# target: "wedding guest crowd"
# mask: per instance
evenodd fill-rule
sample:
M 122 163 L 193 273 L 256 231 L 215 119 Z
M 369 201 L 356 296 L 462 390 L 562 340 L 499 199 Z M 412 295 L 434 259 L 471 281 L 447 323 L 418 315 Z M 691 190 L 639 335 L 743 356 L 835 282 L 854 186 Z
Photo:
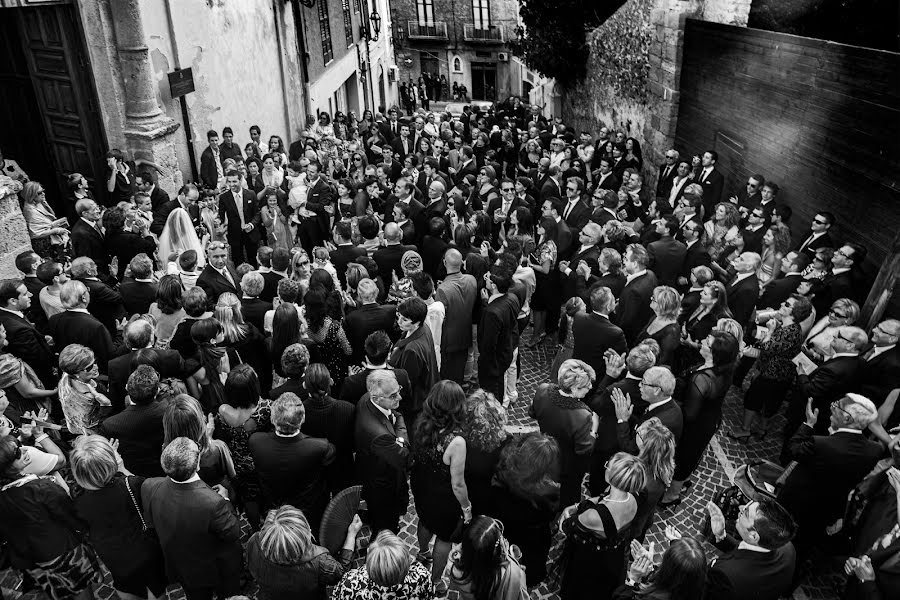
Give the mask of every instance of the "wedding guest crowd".
M 446 79 L 424 76 L 403 86 L 403 106 L 361 115 L 321 112 L 292 140 L 250 127 L 246 146 L 232 127 L 209 131 L 197 182 L 185 183 L 172 199 L 156 185 L 160 166 L 111 150 L 104 189 L 91 190 L 83 175 L 70 175 L 72 197 L 55 206 L 39 182 L 0 177 L 2 193 L 19 193 L 33 247 L 15 258 L 22 277 L 0 281 L 0 540 L 23 583 L 54 598 L 91 597 L 107 571 L 122 598 L 153 598 L 178 583 L 189 600 L 236 596 L 251 575 L 265 598 L 348 598 L 441 598 L 453 589 L 461 598 L 521 600 L 540 583 L 558 584 L 560 598 L 775 599 L 791 594 L 813 562 L 841 557 L 847 599 L 900 598 L 900 446 L 894 429 L 900 422 L 900 321 L 885 318 L 870 329 L 859 318 L 868 288 L 861 267 L 868 252 L 859 240 L 841 239 L 835 215 L 819 211 L 805 234 L 791 238 L 790 207 L 780 201 L 780 186 L 755 173 L 740 190 L 727 190 L 716 152 L 668 149 L 664 165 L 649 165 L 638 140 L 619 130 L 575 131 L 514 99 L 485 112 L 467 105 L 461 116 L 429 111 L 429 102 L 452 94 Z M 778 433 L 783 410 L 782 462 L 790 467 L 772 496 L 744 503 L 731 528 L 716 503 L 707 504 L 717 560 L 700 543 L 670 528 L 668 548 L 641 545 L 650 527 L 692 494 L 717 434 L 751 445 Z M 358 484 L 367 509 L 341 525 L 339 548 L 321 546 L 332 497 Z M 524 353 L 549 354 L 550 372 L 528 400 L 518 391 Z M 746 386 L 741 426 L 722 432 L 723 410 L 733 386 Z M 508 409 L 522 403 L 539 430 L 521 434 L 508 426 Z M 351 568 L 362 527 L 371 532 L 363 567 Z M 416 541 L 400 539 L 409 508 L 417 519 Z M 561 554 L 550 561 L 553 536 L 562 531 Z

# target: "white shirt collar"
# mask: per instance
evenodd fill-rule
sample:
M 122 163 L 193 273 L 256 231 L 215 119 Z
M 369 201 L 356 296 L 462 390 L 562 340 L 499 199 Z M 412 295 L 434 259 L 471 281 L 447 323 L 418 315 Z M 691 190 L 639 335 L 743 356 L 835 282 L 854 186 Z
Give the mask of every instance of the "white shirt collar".
M 884 346 L 874 346 L 872 349 L 872 355 L 867 359 L 869 360 L 873 359 L 883 353 L 891 350 L 895 348 L 897 344 L 891 344 Z
M 832 273 L 832 275 L 837 275 L 846 272 L 848 272 L 852 269 L 848 268 L 833 268 Z
M 174 483 L 179 484 L 187 484 L 191 483 L 202 480 L 197 472 L 193 476 L 188 479 L 184 481 L 177 481 L 171 478 L 172 477 L 168 478 Z
M 372 400 L 370 396 L 370 400 L 373 406 L 380 412 L 389 420 L 390 420 L 392 413 L 390 410 L 384 408 L 379 405 L 373 400 Z
M 735 281 L 732 285 L 736 285 L 736 284 L 753 275 L 754 275 L 754 272 L 750 271 L 752 272 L 742 273 L 738 274 Z
M 93 228 L 95 228 L 95 230 L 97 226 L 96 223 L 97 222 L 91 221 L 83 217 L 81 217 L 82 222 L 83 221 Z
M 135 278 L 134 281 L 137 282 L 149 283 L 153 283 L 153 279 L 151 278 Z
M 488 304 L 492 303 L 494 300 L 499 298 L 505 295 L 504 293 L 497 292 L 489 297 L 488 302 Z
M 656 408 L 672 400 L 672 396 L 658 402 L 650 404 L 647 408 L 645 412 L 645 413 L 655 409 Z
M 65 309 L 69 312 L 78 312 L 82 313 L 89 314 L 89 311 L 85 308 L 75 307 L 77 308 L 73 308 Z
M 17 310 L 13 310 L 5 307 L 0 307 L 0 310 L 3 310 L 9 312 L 18 316 L 21 318 L 25 319 L 23 312 Z
M 597 311 L 592 311 L 594 315 L 595 314 L 601 316 L 607 319 L 608 321 L 609 317 L 608 314 Z
M 627 276 L 626 279 L 626 285 L 630 283 L 637 278 L 647 273 L 646 269 L 640 271 L 633 274 Z
M 769 553 L 771 550 L 752 544 L 748 543 L 742 540 L 738 545 L 738 549 L 743 549 L 763 553 Z
M 278 437 L 287 438 L 292 438 L 296 437 L 300 435 L 301 431 L 298 429 L 295 433 L 291 434 L 285 434 L 281 433 L 276 430 L 274 434 Z
M 686 246 L 688 249 L 690 248 L 700 240 L 696 239 L 695 239 L 688 242 L 687 242 Z
M 840 357 L 859 357 L 858 353 L 852 352 L 846 352 L 844 353 L 837 353 L 833 354 L 830 358 L 832 359 Z
M 830 430 L 830 433 L 833 434 L 840 432 L 859 434 L 862 434 L 862 431 L 857 429 L 847 428 L 841 427 L 841 428 Z

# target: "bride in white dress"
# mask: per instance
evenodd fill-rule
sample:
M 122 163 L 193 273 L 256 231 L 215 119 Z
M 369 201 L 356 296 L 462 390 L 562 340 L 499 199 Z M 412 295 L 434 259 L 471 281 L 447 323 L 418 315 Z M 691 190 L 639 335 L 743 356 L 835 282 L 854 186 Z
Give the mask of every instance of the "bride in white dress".
M 168 267 L 170 257 L 174 254 L 179 255 L 187 250 L 196 250 L 198 259 L 197 268 L 202 269 L 205 265 L 204 245 L 198 237 L 187 211 L 180 207 L 172 211 L 169 215 L 163 230 L 159 237 L 158 254 L 161 263 Z

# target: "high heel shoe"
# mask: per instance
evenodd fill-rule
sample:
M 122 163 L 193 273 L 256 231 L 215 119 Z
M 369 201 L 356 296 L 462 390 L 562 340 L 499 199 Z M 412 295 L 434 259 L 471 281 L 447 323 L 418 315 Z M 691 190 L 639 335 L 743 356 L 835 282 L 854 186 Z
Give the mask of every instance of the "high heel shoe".
M 546 333 L 541 333 L 537 339 L 533 338 L 531 340 L 526 346 L 530 349 L 536 348 L 539 345 L 544 341 L 546 337 Z

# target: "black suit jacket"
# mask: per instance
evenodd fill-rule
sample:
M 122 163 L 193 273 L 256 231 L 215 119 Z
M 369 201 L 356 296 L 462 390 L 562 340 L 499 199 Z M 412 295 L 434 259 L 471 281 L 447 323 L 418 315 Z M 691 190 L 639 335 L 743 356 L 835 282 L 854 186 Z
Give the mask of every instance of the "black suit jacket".
M 259 476 L 265 508 L 277 507 L 283 504 L 289 504 L 311 514 L 311 522 L 317 523 L 328 501 L 327 468 L 335 461 L 335 446 L 325 439 L 311 437 L 302 433 L 295 437 L 281 437 L 272 432 L 267 433 L 259 432 L 250 437 L 249 443 L 256 470 Z
M 264 284 L 263 289 L 259 296 L 260 300 L 271 303 L 277 294 L 277 289 L 279 282 L 285 277 L 282 275 L 272 271 L 262 273 Z
M 411 134 L 407 139 L 407 148 L 404 149 L 402 141 L 402 137 L 399 135 L 391 141 L 391 147 L 395 154 L 399 156 L 399 161 L 402 163 L 405 158 L 408 154 L 412 154 L 416 153 L 415 142 Z
M 626 284 L 621 293 L 616 310 L 616 322 L 624 333 L 629 346 L 634 344 L 637 335 L 653 316 L 653 312 L 649 305 L 654 289 L 658 284 L 657 276 L 649 269 L 646 273 Z
M 557 247 L 558 260 L 567 260 L 571 252 L 577 250 L 577 248 L 573 248 L 575 239 L 572 231 L 563 219 L 560 219 L 557 224 L 557 239 L 556 243 Z
M 107 329 L 113 338 L 117 335 L 116 321 L 126 316 L 123 301 L 121 294 L 102 282 L 90 279 L 79 279 L 88 289 L 90 293 L 90 301 L 87 307 L 89 313 L 95 316 Z
M 802 251 L 808 255 L 811 261 L 814 258 L 816 249 L 825 247 L 829 248 L 838 249 L 831 237 L 829 232 L 827 231 L 822 235 L 812 241 L 804 247 L 805 242 L 810 238 L 812 234 L 811 229 L 803 235 L 795 249 L 797 251 Z
M 580 231 L 589 220 L 592 212 L 589 206 L 584 201 L 580 200 L 574 206 L 567 217 L 564 218 L 567 224 L 572 231 Z M 563 215 L 565 211 L 568 205 L 568 200 L 563 208 Z
M 203 184 L 208 188 L 216 189 L 218 185 L 218 168 L 216 164 L 216 158 L 211 149 L 208 147 L 201 153 L 200 178 Z M 222 160 L 221 150 L 220 148 L 218 161 Z
M 118 450 L 124 461 L 126 468 L 134 474 L 144 477 L 160 477 L 164 475 L 160 462 L 164 438 L 164 433 L 162 420 L 167 406 L 164 402 L 155 401 L 148 405 L 129 405 L 120 412 L 104 419 L 100 427 L 100 434 L 108 438 L 120 440 Z
M 477 331 L 479 352 L 478 365 L 479 382 L 483 376 L 493 379 L 501 378 L 512 361 L 514 349 L 518 347 L 518 339 L 517 318 L 520 306 L 517 298 L 509 292 L 487 304 L 482 308 L 480 321 Z
M 128 316 L 136 314 L 146 314 L 149 310 L 150 305 L 155 301 L 158 287 L 158 284 L 154 282 L 140 282 L 136 281 L 132 278 L 127 278 L 119 285 L 119 291 L 125 311 Z
M 231 292 L 241 297 L 242 293 L 239 289 L 240 280 L 236 272 L 229 263 L 226 267 L 234 281 L 234 285 L 213 267 L 207 264 L 204 268 L 197 280 L 197 286 L 201 287 L 207 294 L 207 309 L 213 310 L 217 302 L 220 295 L 225 292 Z
M 660 285 L 675 286 L 678 278 L 683 271 L 687 253 L 686 245 L 670 236 L 665 236 L 647 246 L 649 258 L 649 267 L 656 274 Z
M 862 358 L 859 363 L 859 371 L 860 393 L 874 402 L 878 406 L 884 403 L 887 396 L 900 383 L 900 347 L 896 346 L 894 348 L 886 351 L 869 360 Z
M 90 348 L 94 353 L 97 365 L 101 373 L 107 373 L 109 361 L 121 352 L 121 345 L 116 344 L 108 331 L 99 320 L 92 315 L 78 311 L 68 310 L 52 316 L 48 321 L 48 334 L 52 336 L 56 343 L 56 348 L 60 351 L 70 344 L 77 343 Z
M 347 401 L 355 405 L 367 394 L 367 389 L 366 380 L 369 374 L 375 369 L 364 368 L 356 374 L 350 375 L 344 379 L 340 392 L 340 399 Z M 399 368 L 385 367 L 393 372 L 401 388 L 401 406 L 412 406 L 412 388 L 408 374 L 405 369 Z
M 54 374 L 54 368 L 57 364 L 55 353 L 41 333 L 36 329 L 35 325 L 26 319 L 6 310 L 0 309 L 0 322 L 6 330 L 6 338 L 8 343 L 6 350 L 28 364 L 34 371 L 44 385 L 46 389 L 56 388 L 58 378 Z
M 586 262 L 591 269 L 591 273 L 595 278 L 598 274 L 598 259 L 601 250 L 599 246 L 594 245 L 584 250 L 578 249 L 573 254 L 569 260 L 570 273 L 567 275 L 561 272 L 560 276 L 564 301 L 578 294 L 579 281 L 584 285 L 584 279 L 576 270 L 578 264 L 582 261 Z
M 325 207 L 334 204 L 334 194 L 332 188 L 327 184 L 321 175 L 316 182 L 310 185 L 307 196 L 307 209 L 315 212 L 320 231 L 325 238 L 329 237 L 330 228 L 329 224 L 330 220 L 330 215 L 325 211 Z
M 562 196 L 561 186 L 554 180 L 549 176 L 540 188 L 539 197 L 541 204 L 549 198 L 558 198 L 562 199 L 563 195 Z
M 170 198 L 167 192 L 166 192 L 157 185 L 154 185 L 154 187 L 150 194 L 152 209 L 154 213 L 164 204 L 170 201 Z
M 118 259 L 117 277 L 120 281 L 124 279 L 126 269 L 133 258 L 140 253 L 144 253 L 152 259 L 156 248 L 156 242 L 152 236 L 141 237 L 139 234 L 128 231 L 121 231 L 114 233 L 108 234 L 106 238 L 106 245 L 108 253 Z M 168 257 L 160 257 L 161 261 L 166 261 Z
M 596 186 L 601 189 L 617 191 L 620 186 L 620 180 L 614 172 L 610 172 L 608 176 L 601 182 Z M 595 177 L 595 181 L 600 181 L 600 176 L 598 173 Z
M 447 242 L 438 237 L 427 235 L 422 238 L 420 253 L 423 261 L 423 270 L 431 276 L 435 282 L 443 278 L 446 274 L 446 270 L 442 262 L 443 257 L 449 246 Z
M 689 280 L 692 269 L 698 266 L 708 266 L 712 263 L 709 255 L 702 243 L 699 240 L 690 246 L 685 245 L 685 255 L 684 264 L 681 275 Z
M 105 236 L 96 229 L 88 224 L 80 217 L 71 228 L 71 237 L 73 257 L 89 257 L 96 263 L 100 279 L 108 279 L 110 274 L 110 264 L 109 254 L 106 248 Z
M 713 207 L 721 201 L 724 187 L 724 177 L 715 165 L 712 170 L 706 178 L 699 182 L 703 188 L 703 205 L 706 209 L 706 214 L 711 216 Z M 702 170 L 700 176 L 702 179 Z
M 158 210 L 154 210 L 154 217 L 150 227 L 150 231 L 158 236 L 162 233 L 169 215 L 177 208 L 183 208 L 178 198 L 172 200 L 161 205 Z M 200 225 L 199 208 L 196 203 L 191 205 L 186 209 L 193 225 L 196 227 Z M 159 257 L 163 260 L 167 260 L 169 257 Z
M 339 280 L 343 286 L 346 286 L 346 273 L 348 264 L 355 261 L 359 258 L 367 255 L 367 251 L 364 248 L 350 244 L 338 246 L 330 252 L 330 258 L 338 275 Z
M 854 271 L 852 270 L 835 275 L 830 275 L 825 278 L 824 282 L 824 286 L 816 295 L 813 300 L 813 306 L 818 314 L 822 315 L 826 314 L 832 303 L 841 298 L 848 298 L 859 302 L 861 294 L 858 291 L 867 289 L 858 282 L 854 276 Z
M 656 190 L 656 197 L 668 198 L 671 192 L 674 179 L 677 175 L 677 165 L 675 164 L 671 165 L 661 164 L 658 170 L 658 180 Z M 664 171 L 671 166 L 669 173 L 664 176 Z
M 798 375 L 797 382 L 801 398 L 812 398 L 814 407 L 819 409 L 819 418 L 816 432 L 826 431 L 829 422 L 830 403 L 841 398 L 845 393 L 857 391 L 860 374 L 861 360 L 860 356 L 840 356 L 830 358 L 808 375 Z
M 752 274 L 739 282 L 731 284 L 727 286 L 727 295 L 728 305 L 735 320 L 746 329 L 749 324 L 759 296 L 759 284 L 756 275 Z
M 824 535 L 824 527 L 843 517 L 848 494 L 871 470 L 882 455 L 881 445 L 859 433 L 838 431 L 830 435 L 814 435 L 812 429 L 804 422 L 790 440 L 791 459 L 798 463 L 785 481 L 778 493 L 777 499 L 794 517 L 801 533 L 811 539 Z
M 600 381 L 606 373 L 605 361 L 603 355 L 606 350 L 611 348 L 620 354 L 627 350 L 625 335 L 622 330 L 607 318 L 594 312 L 576 315 L 572 325 L 574 337 L 574 348 L 572 357 L 583 361 L 595 369 L 596 375 L 596 381 Z
M 796 560 L 796 551 L 791 543 L 766 553 L 738 548 L 738 541 L 729 536 L 715 544 L 724 554 L 713 561 L 707 573 L 706 599 L 711 600 L 776 600 L 789 594 L 792 588 L 792 582 Z
M 616 428 L 620 449 L 631 454 L 638 454 L 639 450 L 636 442 L 635 431 L 640 424 L 654 417 L 658 418 L 663 426 L 672 432 L 677 446 L 682 434 L 684 426 L 684 419 L 681 407 L 673 399 L 659 406 L 645 411 L 638 418 L 633 414 L 629 422 L 617 423 Z
M 744 228 L 741 232 L 744 242 L 744 246 L 743 250 L 746 252 L 752 252 L 762 254 L 762 241 L 765 234 L 768 230 L 764 224 L 756 232 L 748 228 Z
M 252 242 L 257 243 L 261 238 L 261 216 L 256 196 L 249 190 L 243 188 L 240 199 L 230 190 L 219 195 L 219 218 L 224 224 L 227 218 L 227 231 L 226 236 L 234 254 L 236 248 L 243 247 L 242 240 L 245 235 Z M 248 232 L 244 232 L 241 227 L 241 219 L 238 206 L 243 211 L 244 223 L 253 225 L 253 229 Z
M 129 377 L 139 365 L 152 365 L 161 378 L 172 378 L 185 379 L 189 374 L 186 370 L 184 361 L 178 351 L 167 349 L 150 348 L 142 351 L 143 357 L 137 358 L 138 351 L 132 351 L 110 360 L 108 365 L 109 385 L 109 398 L 118 413 L 125 405 L 125 399 L 127 395 L 126 386 Z
M 142 504 L 147 525 L 155 530 L 164 554 L 167 575 L 170 581 L 180 583 L 187 588 L 214 588 L 221 591 L 223 596 L 239 593 L 242 555 L 240 523 L 230 503 L 202 481 L 187 483 L 176 483 L 166 477 L 145 480 L 141 488 Z
M 588 309 L 592 310 L 592 305 L 590 299 L 591 295 L 596 288 L 601 287 L 607 287 L 616 299 L 620 297 L 625 285 L 626 277 L 621 273 L 616 274 L 608 273 L 599 277 L 591 276 L 586 283 L 582 278 L 576 279 L 576 293 L 585 303 Z
M 367 336 L 381 329 L 393 339 L 397 337 L 395 333 L 396 305 L 390 304 L 381 305 L 373 303 L 363 305 L 350 312 L 344 319 L 343 326 L 347 337 L 353 351 L 349 359 L 351 364 L 359 364 L 364 358 L 364 344 Z
M 357 405 L 354 435 L 356 450 L 356 469 L 358 478 L 363 488 L 362 493 L 376 522 L 381 520 L 388 521 L 406 513 L 408 501 L 407 475 L 411 455 L 405 422 L 399 412 L 393 410 L 394 424 L 383 415 L 365 393 Z M 398 444 L 398 438 L 402 438 L 404 442 Z M 380 519 L 376 518 L 385 515 Z
M 46 314 L 39 300 L 40 291 L 47 286 L 36 277 L 24 277 L 22 280 L 28 290 L 32 295 L 31 306 L 24 314 L 27 319 L 32 322 L 37 329 L 42 332 L 46 330 L 47 320 Z
M 776 309 L 796 291 L 803 279 L 800 273 L 785 275 L 771 282 L 764 287 L 762 295 L 759 298 L 756 305 L 759 309 L 771 308 Z
M 399 279 L 403 277 L 401 266 L 402 256 L 408 251 L 417 251 L 417 247 L 414 245 L 395 244 L 385 246 L 380 248 L 373 253 L 373 259 L 376 263 L 378 267 L 378 273 L 387 283 L 392 280 L 391 272 L 395 273 Z
M 464 166 L 461 164 L 459 170 L 454 174 L 450 175 L 454 185 L 458 185 L 468 175 L 478 176 L 478 166 L 476 160 L 473 158 L 469 163 Z
M 264 319 L 266 312 L 273 309 L 272 303 L 263 300 L 259 298 L 247 298 L 245 297 L 241 299 L 242 315 L 245 321 L 254 325 L 260 332 L 264 331 Z

